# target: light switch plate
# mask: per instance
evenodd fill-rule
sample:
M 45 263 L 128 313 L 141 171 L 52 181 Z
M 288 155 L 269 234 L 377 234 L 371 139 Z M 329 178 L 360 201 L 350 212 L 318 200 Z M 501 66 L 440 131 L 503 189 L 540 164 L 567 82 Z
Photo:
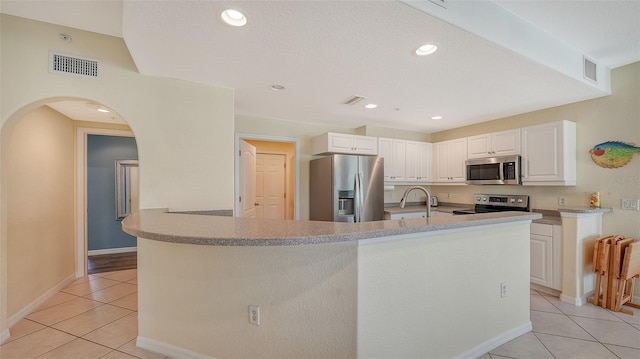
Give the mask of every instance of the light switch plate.
M 631 210 L 640 211 L 640 200 L 636 199 L 622 199 L 622 209 L 627 210 Z

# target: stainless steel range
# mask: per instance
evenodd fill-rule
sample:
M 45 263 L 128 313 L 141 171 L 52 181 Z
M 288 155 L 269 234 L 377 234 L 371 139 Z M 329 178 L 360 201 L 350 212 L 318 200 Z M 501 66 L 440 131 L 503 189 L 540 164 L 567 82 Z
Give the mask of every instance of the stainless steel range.
M 474 208 L 458 210 L 453 211 L 453 214 L 459 215 L 468 214 L 484 213 L 508 211 L 530 211 L 529 200 L 529 196 L 525 195 L 506 195 L 484 194 L 475 194 Z

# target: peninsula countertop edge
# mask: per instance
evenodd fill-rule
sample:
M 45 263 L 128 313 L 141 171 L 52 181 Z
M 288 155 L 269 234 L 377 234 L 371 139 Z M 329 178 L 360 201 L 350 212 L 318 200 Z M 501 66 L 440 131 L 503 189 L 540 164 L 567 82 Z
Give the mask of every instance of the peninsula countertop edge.
M 347 223 L 299 220 L 258 219 L 169 212 L 167 209 L 146 209 L 128 216 L 122 222 L 122 229 L 127 233 L 140 238 L 175 243 L 202 245 L 235 246 L 279 246 L 333 243 L 438 231 L 540 219 L 542 215 L 530 212 L 506 212 L 401 220 L 391 220 L 357 223 Z

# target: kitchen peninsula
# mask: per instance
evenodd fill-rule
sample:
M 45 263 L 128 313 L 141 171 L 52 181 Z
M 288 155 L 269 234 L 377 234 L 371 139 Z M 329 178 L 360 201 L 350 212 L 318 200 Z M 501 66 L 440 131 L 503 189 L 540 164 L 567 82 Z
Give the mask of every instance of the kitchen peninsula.
M 178 357 L 199 358 L 251 357 L 256 358 L 371 358 L 375 357 L 474 358 L 530 330 L 529 307 L 529 233 L 531 221 L 542 217 L 538 213 L 509 212 L 360 223 L 355 224 L 328 222 L 253 219 L 172 213 L 162 210 L 144 210 L 126 217 L 122 229 L 138 238 L 139 331 L 138 346 Z M 260 307 L 253 319 L 260 325 L 250 324 L 249 306 Z

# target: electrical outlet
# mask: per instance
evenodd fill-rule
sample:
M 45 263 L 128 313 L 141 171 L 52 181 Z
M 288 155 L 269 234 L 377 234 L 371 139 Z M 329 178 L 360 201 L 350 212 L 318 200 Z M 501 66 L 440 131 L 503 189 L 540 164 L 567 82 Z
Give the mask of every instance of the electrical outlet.
M 249 323 L 255 325 L 259 326 L 260 324 L 260 307 L 258 306 L 249 306 Z
M 449 191 L 447 194 L 447 198 L 450 199 L 451 198 L 451 194 Z
M 507 282 L 504 282 L 500 283 L 500 297 L 502 298 L 507 297 L 508 293 L 508 291 Z
M 558 205 L 563 206 L 567 205 L 567 197 L 561 196 L 559 197 L 558 198 Z
M 633 211 L 640 211 L 640 199 L 633 199 L 623 198 L 622 201 L 622 209 L 627 209 Z

